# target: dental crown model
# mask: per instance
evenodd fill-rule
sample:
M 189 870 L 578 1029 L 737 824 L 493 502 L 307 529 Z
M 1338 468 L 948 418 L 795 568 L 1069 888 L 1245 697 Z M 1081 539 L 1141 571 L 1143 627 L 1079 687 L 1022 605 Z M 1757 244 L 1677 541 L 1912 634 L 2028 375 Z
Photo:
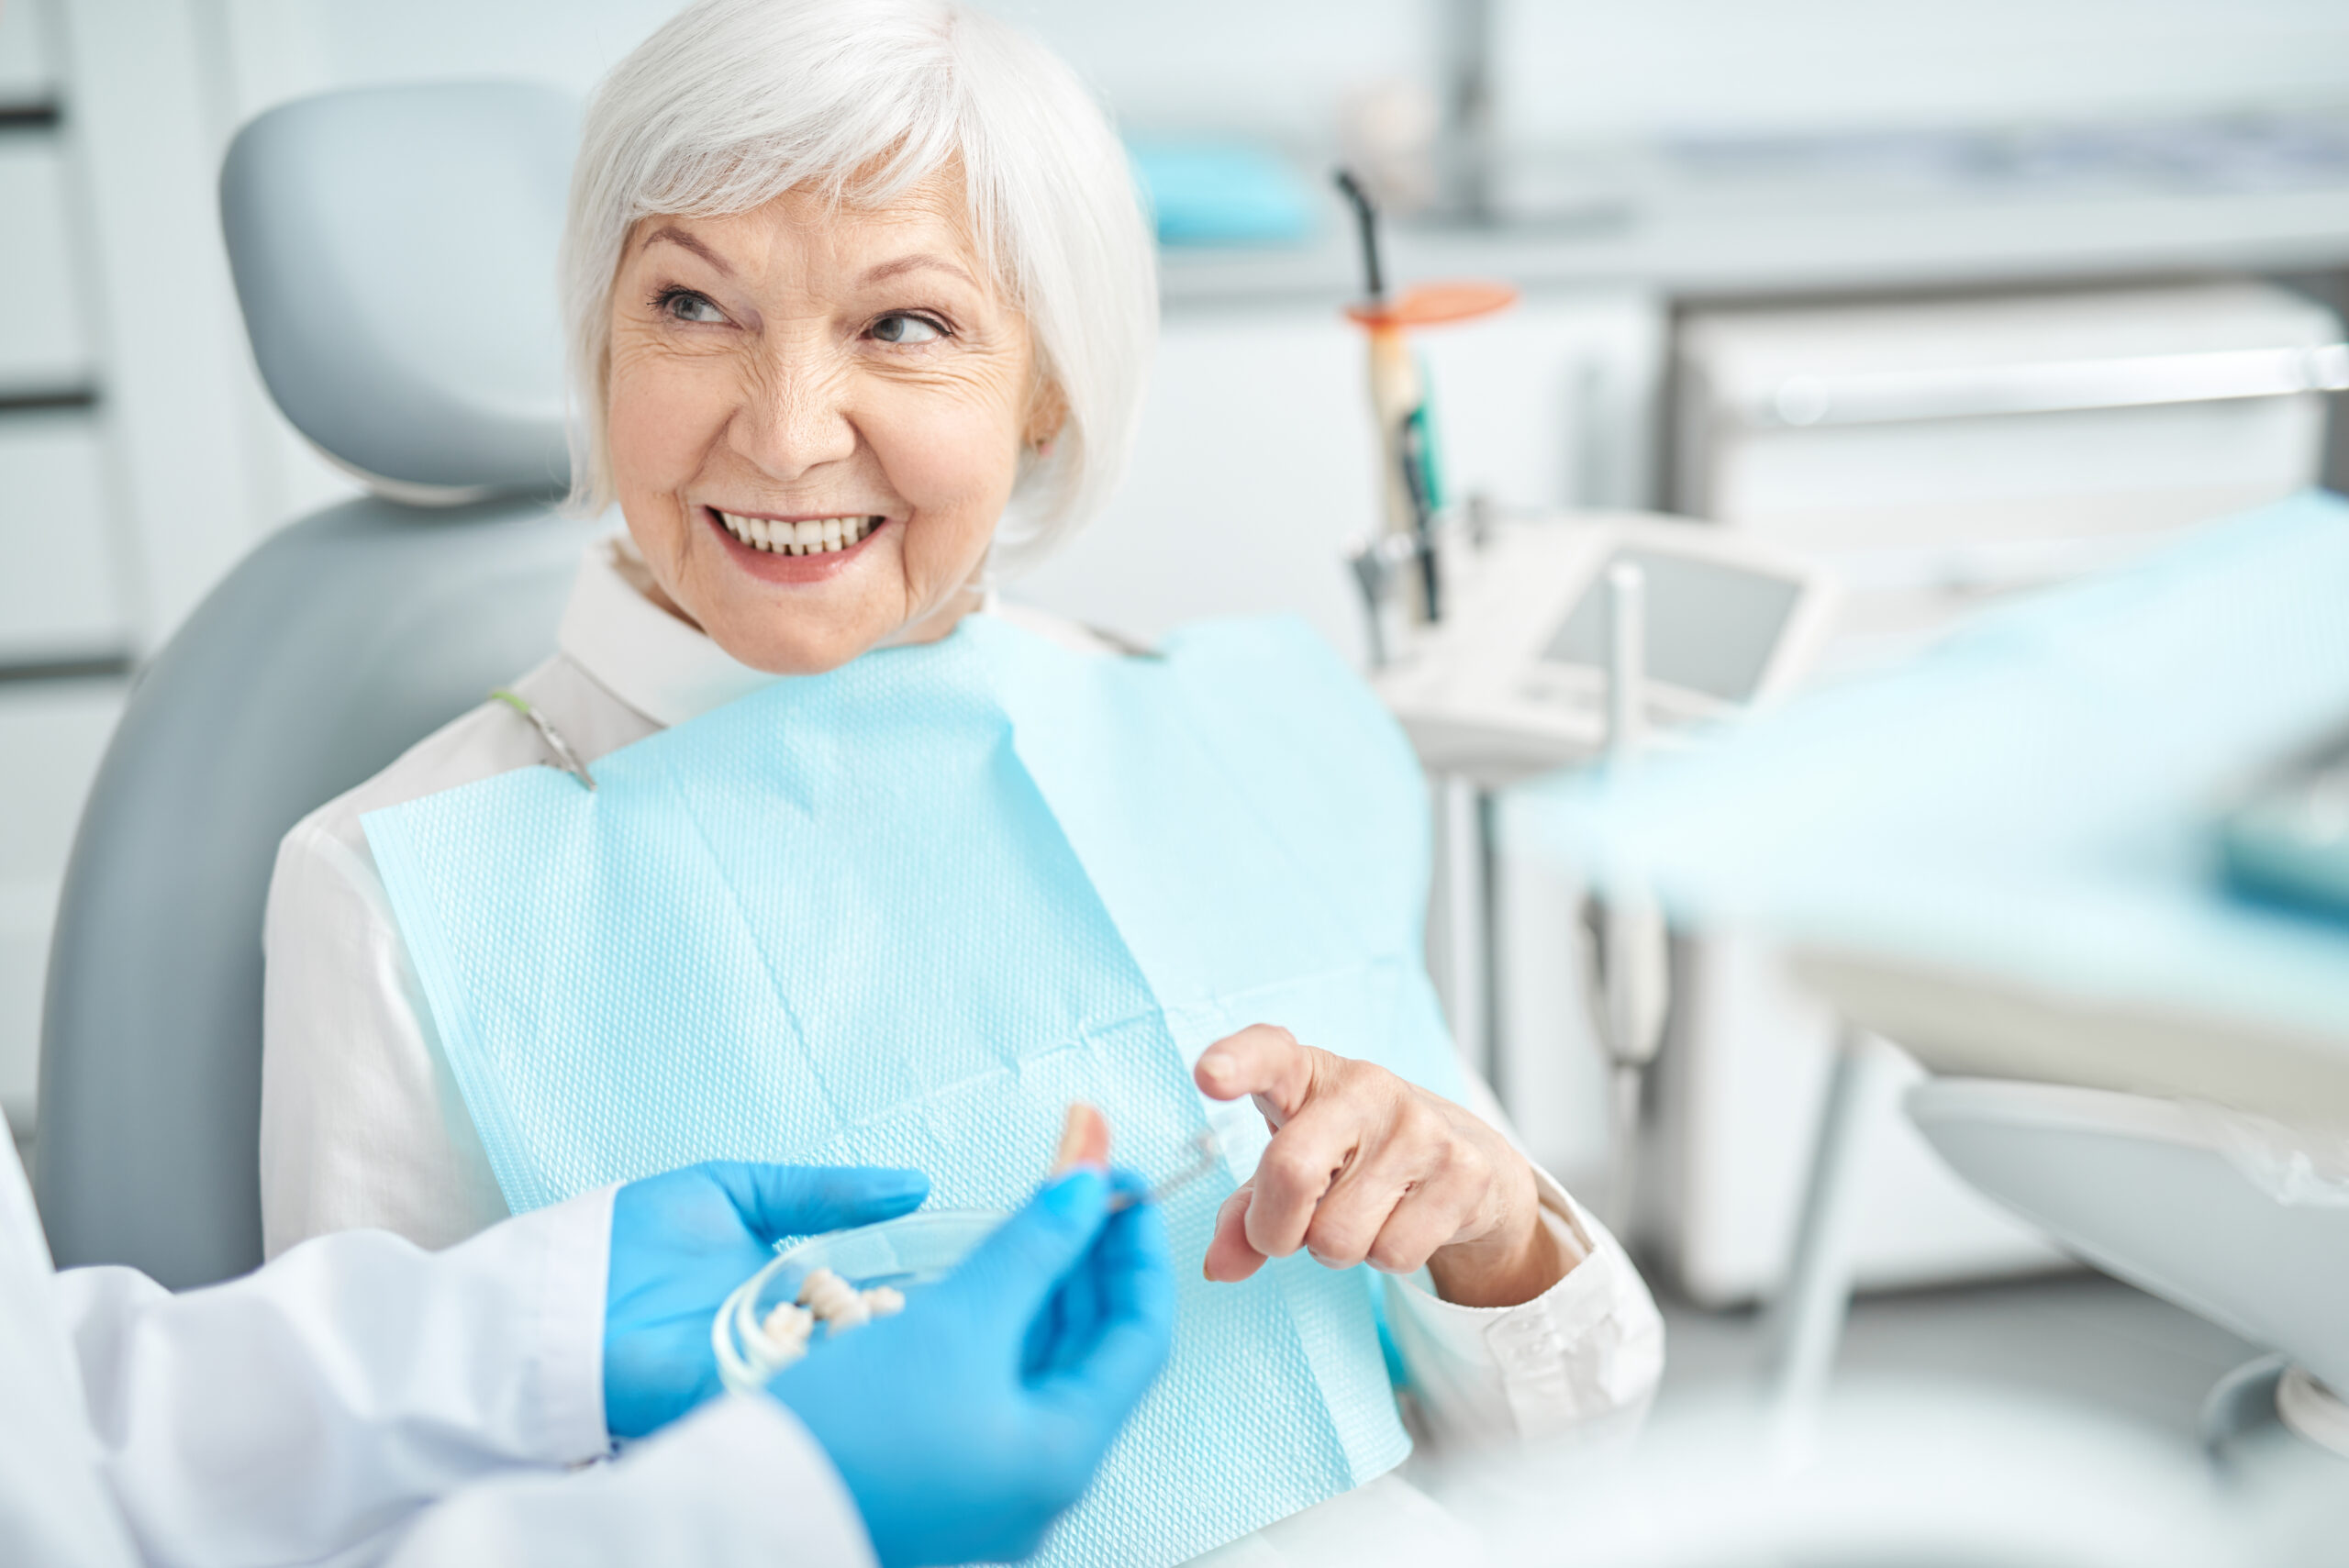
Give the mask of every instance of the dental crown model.
M 829 1333 L 835 1335 L 903 1310 L 904 1296 L 892 1286 L 879 1286 L 859 1291 L 829 1268 L 818 1268 L 804 1280 L 796 1303 L 778 1304 L 759 1327 L 769 1346 L 762 1348 L 781 1365 L 803 1358 L 818 1322 L 825 1323 Z

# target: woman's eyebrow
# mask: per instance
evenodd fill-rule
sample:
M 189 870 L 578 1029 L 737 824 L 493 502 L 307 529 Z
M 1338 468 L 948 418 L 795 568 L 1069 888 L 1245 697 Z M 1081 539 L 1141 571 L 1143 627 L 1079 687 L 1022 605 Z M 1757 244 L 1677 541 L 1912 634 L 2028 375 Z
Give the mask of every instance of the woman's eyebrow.
M 702 258 L 722 274 L 731 278 L 734 274 L 733 269 L 713 250 L 700 239 L 673 225 L 663 225 L 647 234 L 643 243 L 646 247 L 664 239 L 687 250 Z
M 860 280 L 861 285 L 870 285 L 917 270 L 930 269 L 948 272 L 974 288 L 977 286 L 967 272 L 960 265 L 946 258 L 924 253 L 901 258 L 878 264 L 865 272 Z

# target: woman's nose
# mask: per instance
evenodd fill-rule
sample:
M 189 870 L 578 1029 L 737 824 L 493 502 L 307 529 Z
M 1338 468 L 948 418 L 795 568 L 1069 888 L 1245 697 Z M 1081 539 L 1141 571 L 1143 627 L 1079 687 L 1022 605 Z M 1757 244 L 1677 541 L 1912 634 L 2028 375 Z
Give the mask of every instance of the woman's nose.
M 848 413 L 841 378 L 823 365 L 787 362 L 772 366 L 736 423 L 735 439 L 744 456 L 779 482 L 789 483 L 827 463 L 844 461 L 854 453 L 859 435 Z

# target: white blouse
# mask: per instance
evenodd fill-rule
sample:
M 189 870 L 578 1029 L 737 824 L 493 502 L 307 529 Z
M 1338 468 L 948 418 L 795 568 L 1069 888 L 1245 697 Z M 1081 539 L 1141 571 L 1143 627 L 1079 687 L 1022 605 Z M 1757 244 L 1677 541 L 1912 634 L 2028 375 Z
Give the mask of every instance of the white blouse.
M 267 907 L 261 1171 L 265 1250 L 272 1257 L 312 1235 L 355 1228 L 382 1228 L 437 1250 L 475 1234 L 508 1213 L 447 1063 L 360 824 L 362 814 L 548 760 L 536 729 L 508 706 L 486 702 L 421 741 L 374 778 L 313 812 L 284 837 Z M 1423 1422 L 1432 1438 L 1526 1439 L 1643 1406 L 1661 1374 L 1663 1326 L 1642 1279 L 1618 1243 L 1545 1173 L 1537 1172 L 1546 1218 L 1574 1267 L 1545 1295 L 1514 1308 L 1474 1308 L 1444 1302 L 1421 1282 L 1388 1281 L 1389 1319 Z M 742 695 L 778 677 L 751 670 L 645 596 L 643 569 L 621 538 L 600 539 L 586 551 L 558 634 L 558 653 L 513 684 L 587 762 Z M 1108 653 L 1108 646 L 1079 627 L 993 600 L 985 608 L 1073 648 Z M 1472 1078 L 1469 1108 L 1508 1131 L 1491 1091 Z

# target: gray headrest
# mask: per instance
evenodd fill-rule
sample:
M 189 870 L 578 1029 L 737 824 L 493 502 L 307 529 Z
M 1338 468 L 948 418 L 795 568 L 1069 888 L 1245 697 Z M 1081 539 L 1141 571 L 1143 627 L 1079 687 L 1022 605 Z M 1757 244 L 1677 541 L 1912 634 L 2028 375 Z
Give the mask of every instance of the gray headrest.
M 279 408 L 321 450 L 384 494 L 408 501 L 444 502 L 558 491 L 567 483 L 562 345 L 555 293 L 556 254 L 579 122 L 578 105 L 557 89 L 487 82 L 375 88 L 335 93 L 275 107 L 243 127 L 229 148 L 220 180 L 223 223 L 237 290 L 260 370 Z

